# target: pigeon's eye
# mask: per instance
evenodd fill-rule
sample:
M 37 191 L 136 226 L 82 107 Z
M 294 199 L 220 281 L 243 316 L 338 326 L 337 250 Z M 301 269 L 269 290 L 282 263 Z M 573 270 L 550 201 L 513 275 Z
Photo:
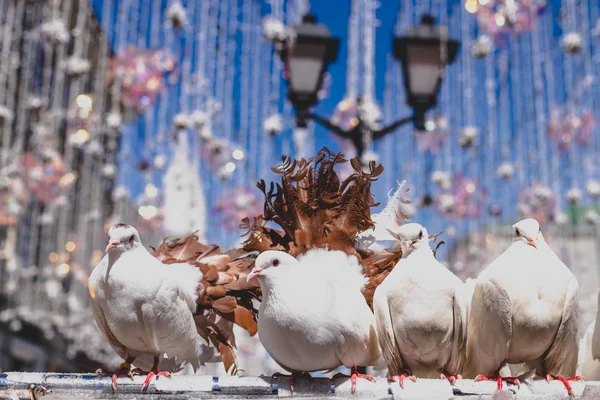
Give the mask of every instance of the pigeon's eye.
M 520 232 L 518 228 L 515 228 L 515 234 L 516 236 L 520 236 Z
M 418 237 L 419 240 L 423 238 L 423 231 L 421 230 Z
M 272 265 L 275 267 L 277 267 L 280 263 L 281 262 L 277 259 L 273 259 L 272 261 Z
M 133 243 L 135 238 L 135 236 L 133 235 L 131 235 L 128 240 L 130 243 Z

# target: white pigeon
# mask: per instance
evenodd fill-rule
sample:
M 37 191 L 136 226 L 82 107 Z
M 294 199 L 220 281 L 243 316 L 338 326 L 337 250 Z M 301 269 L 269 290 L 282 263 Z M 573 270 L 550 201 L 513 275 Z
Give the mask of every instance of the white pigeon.
M 498 389 L 502 390 L 502 380 L 519 384 L 518 379 L 511 377 L 500 378 L 499 371 L 505 363 L 516 364 L 525 362 L 528 371 L 535 370 L 537 374 L 548 379 L 557 379 L 563 382 L 569 393 L 573 393 L 568 380 L 576 380 L 575 374 L 578 354 L 578 284 L 576 278 L 547 245 L 536 220 L 527 218 L 513 225 L 515 237 L 512 245 L 479 274 L 471 302 L 467 334 L 468 338 L 467 355 L 464 375 L 477 380 L 497 379 Z
M 436 260 L 430 247 L 427 230 L 419 224 L 411 223 L 401 226 L 393 235 L 400 243 L 402 250 L 402 257 L 390 273 L 375 291 L 374 304 L 378 336 L 383 356 L 387 363 L 390 377 L 397 380 L 402 388 L 404 377 L 415 381 L 416 377 L 433 378 L 448 378 L 451 383 L 459 378 L 464 358 L 464 350 L 466 342 L 466 333 L 467 301 L 464 284 L 460 279 Z
M 374 379 L 370 376 L 357 373 L 356 366 L 374 366 L 381 358 L 377 340 L 374 317 L 361 292 L 367 281 L 362 272 L 362 268 L 357 259 L 341 251 L 331 251 L 324 249 L 313 249 L 295 259 L 287 253 L 276 251 L 266 251 L 260 254 L 248 279 L 258 278 L 263 294 L 258 317 L 258 328 L 259 338 L 270 355 L 282 368 L 292 373 L 311 372 L 335 369 L 342 365 L 351 369 L 352 391 L 356 390 L 356 378 Z
M 594 381 L 600 380 L 600 298 L 600 291 L 598 294 L 598 305 L 596 319 L 590 323 L 583 337 L 580 341 L 579 360 L 579 364 L 577 370 L 577 375 L 585 376 L 587 380 Z
M 115 224 L 109 231 L 110 240 L 106 248 L 107 253 L 91 273 L 89 280 L 89 289 L 93 314 L 100 330 L 118 354 L 126 360 L 112 376 L 113 387 L 116 391 L 116 380 L 118 376 L 131 376 L 131 363 L 136 359 L 150 356 L 154 358 L 152 369 L 147 372 L 137 369 L 133 371 L 147 375 L 142 390 L 146 389 L 154 376 L 171 376 L 168 372 L 158 370 L 159 359 L 165 354 L 179 362 L 187 361 L 195 369 L 212 357 L 213 352 L 208 350 L 208 344 L 197 332 L 193 316 L 196 309 L 197 289 L 202 277 L 201 270 L 189 264 L 164 264 L 150 254 L 141 243 L 138 232 L 134 227 L 124 224 Z

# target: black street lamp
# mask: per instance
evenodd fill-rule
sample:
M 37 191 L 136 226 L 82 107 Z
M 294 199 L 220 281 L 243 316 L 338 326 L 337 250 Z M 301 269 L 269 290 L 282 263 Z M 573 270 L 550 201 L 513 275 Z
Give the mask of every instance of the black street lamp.
M 303 23 L 295 28 L 295 38 L 284 45 L 281 54 L 285 67 L 285 77 L 288 81 L 289 99 L 295 107 L 298 127 L 305 127 L 309 118 L 322 125 L 340 137 L 351 140 L 360 158 L 372 141 L 379 139 L 405 124 L 412 121 L 417 129 L 424 130 L 425 112 L 436 104 L 445 66 L 455 60 L 459 42 L 447 39 L 435 25 L 434 17 L 428 15 L 424 15 L 419 26 L 410 28 L 406 36 L 394 38 L 394 56 L 401 61 L 405 88 L 407 93 L 407 102 L 413 109 L 413 115 L 400 119 L 381 129 L 373 130 L 371 124 L 364 121 L 360 112 L 357 116 L 357 122 L 350 130 L 345 130 L 333 123 L 328 119 L 309 112 L 309 108 L 318 102 L 318 95 L 327 66 L 336 59 L 339 40 L 331 37 L 326 26 L 317 23 L 314 16 L 307 14 L 303 19 Z
M 436 105 L 437 97 L 446 65 L 452 63 L 456 57 L 459 45 L 457 41 L 449 39 L 441 34 L 441 29 L 435 26 L 435 19 L 429 15 L 422 15 L 420 26 L 410 28 L 406 36 L 394 38 L 394 56 L 401 61 L 404 85 L 406 90 L 406 101 L 413 109 L 415 113 L 415 125 L 418 129 L 423 130 L 425 112 Z M 442 32 L 446 32 L 445 26 Z
M 285 76 L 288 82 L 288 95 L 297 112 L 297 125 L 305 128 L 308 109 L 318 102 L 318 93 L 322 85 L 325 73 L 329 64 L 337 59 L 339 40 L 330 36 L 329 30 L 324 24 L 316 24 L 316 18 L 310 14 L 306 14 L 303 18 L 302 23 L 295 28 L 295 35 L 284 48 L 281 54 L 285 67 Z

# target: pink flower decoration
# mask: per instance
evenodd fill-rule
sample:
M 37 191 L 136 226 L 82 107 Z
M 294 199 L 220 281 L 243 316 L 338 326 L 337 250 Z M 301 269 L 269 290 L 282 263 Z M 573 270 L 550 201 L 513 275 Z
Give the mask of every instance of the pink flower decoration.
M 522 218 L 536 218 L 541 224 L 555 220 L 555 215 L 556 197 L 552 191 L 547 187 L 538 182 L 535 182 L 528 188 L 522 191 L 519 196 L 519 201 L 518 210 Z
M 217 214 L 221 223 L 226 230 L 233 231 L 238 230 L 242 219 L 247 217 L 252 218 L 259 215 L 263 212 L 263 207 L 264 203 L 262 199 L 258 197 L 256 191 L 242 186 L 238 186 L 227 190 L 224 190 L 214 206 L 214 210 Z
M 36 151 L 25 153 L 22 159 L 23 175 L 23 179 L 27 188 L 41 201 L 46 205 L 70 188 L 74 180 L 74 176 L 70 179 L 66 172 L 66 168 L 63 160 L 60 154 L 54 150 L 50 149 L 40 149 Z
M 542 15 L 546 8 L 546 0 L 500 0 L 488 1 L 485 5 L 474 0 L 470 0 L 466 4 L 473 7 L 470 11 L 474 8 L 479 27 L 493 37 L 499 46 L 505 45 L 509 38 L 513 35 L 532 30 L 532 22 L 536 16 Z
M 141 113 L 147 110 L 153 106 L 158 95 L 165 87 L 166 79 L 175 69 L 175 59 L 165 49 L 151 50 L 146 50 L 130 47 L 126 50 L 120 51 L 111 61 L 107 77 L 109 82 L 118 79 L 121 85 L 121 102 L 124 107 Z
M 475 218 L 479 216 L 487 193 L 485 189 L 480 187 L 477 179 L 468 178 L 461 174 L 455 174 L 452 179 L 451 189 L 447 192 L 444 192 L 438 195 L 435 201 L 436 210 L 449 219 L 462 220 L 462 219 Z
M 547 133 L 551 140 L 556 142 L 560 153 L 563 154 L 568 150 L 575 140 L 580 144 L 584 145 L 588 144 L 592 136 L 595 120 L 592 111 L 588 109 L 580 113 L 573 112 L 567 113 L 559 109 L 552 109 L 547 129 Z
M 417 141 L 417 146 L 420 151 L 429 151 L 430 153 L 437 154 L 440 148 L 443 146 L 447 139 L 448 135 L 448 125 L 445 119 L 440 117 L 434 121 L 435 126 L 432 130 L 418 131 L 414 131 Z

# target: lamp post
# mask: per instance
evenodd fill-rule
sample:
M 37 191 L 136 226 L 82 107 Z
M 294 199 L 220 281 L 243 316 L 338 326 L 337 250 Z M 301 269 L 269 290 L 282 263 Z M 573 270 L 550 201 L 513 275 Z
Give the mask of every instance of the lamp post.
M 425 112 L 435 106 L 445 66 L 454 61 L 458 50 L 458 42 L 446 38 L 446 28 L 436 28 L 434 18 L 429 15 L 424 15 L 419 26 L 410 28 L 406 36 L 394 38 L 394 56 L 402 62 L 403 80 L 407 95 L 405 100 L 413 109 L 413 115 L 402 118 L 380 129 L 375 130 L 362 117 L 360 111 L 357 116 L 357 122 L 350 130 L 345 130 L 323 117 L 309 111 L 310 107 L 317 103 L 318 95 L 327 66 L 336 59 L 339 40 L 331 37 L 326 26 L 316 23 L 314 16 L 307 14 L 303 19 L 303 23 L 295 28 L 295 38 L 284 45 L 281 54 L 285 67 L 285 77 L 288 82 L 288 96 L 296 110 L 297 126 L 301 128 L 305 127 L 309 118 L 330 130 L 333 133 L 352 142 L 360 158 L 372 140 L 377 140 L 394 131 L 399 127 L 412 121 L 416 129 L 424 130 Z

